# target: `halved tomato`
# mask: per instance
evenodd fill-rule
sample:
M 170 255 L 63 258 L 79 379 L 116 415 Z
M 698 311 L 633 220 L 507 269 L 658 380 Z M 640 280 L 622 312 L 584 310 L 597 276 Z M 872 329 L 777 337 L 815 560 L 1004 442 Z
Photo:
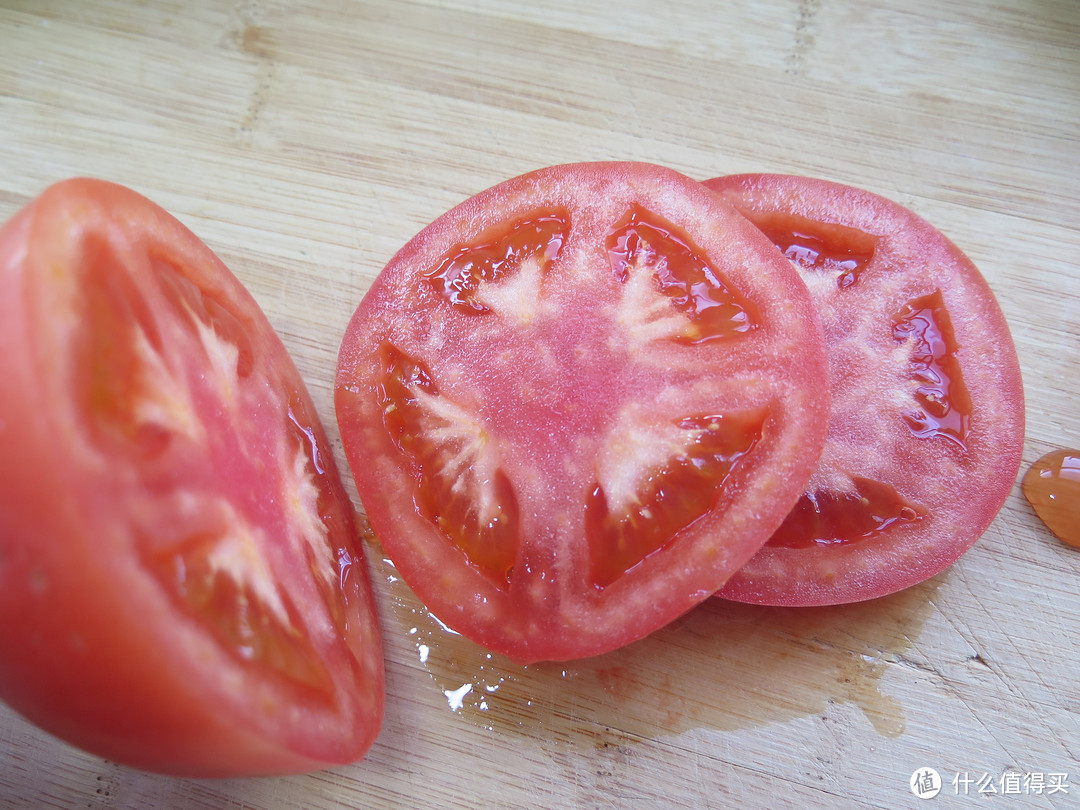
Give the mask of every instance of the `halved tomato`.
M 80 178 L 53 186 L 0 229 L 0 551 L 0 696 L 38 725 L 98 755 L 153 771 L 209 776 L 302 771 L 361 758 L 379 730 L 383 709 L 382 646 L 353 513 L 304 382 L 265 316 L 240 283 L 190 231 L 147 199 L 121 186 Z
M 926 579 L 947 568 L 983 534 L 1007 498 L 1019 469 L 1024 431 L 1023 390 L 1018 360 L 1005 318 L 983 277 L 955 245 L 912 211 L 874 194 L 826 181 L 793 176 L 745 175 L 712 179 L 706 183 L 762 230 L 799 272 L 809 288 L 821 318 L 829 349 L 832 408 L 828 437 L 821 460 L 797 506 L 761 551 L 731 579 L 720 595 L 735 600 L 776 605 L 820 605 L 857 601 L 891 593 Z
M 823 342 L 806 289 L 790 266 L 755 229 L 702 186 L 670 170 L 643 164 L 599 163 L 553 167 L 512 179 L 469 199 L 428 226 L 393 258 L 360 303 L 341 346 L 335 399 L 345 450 L 372 526 L 407 583 L 447 625 L 487 647 L 522 661 L 568 659 L 601 653 L 648 634 L 709 596 L 771 535 L 801 493 L 821 447 L 828 409 Z

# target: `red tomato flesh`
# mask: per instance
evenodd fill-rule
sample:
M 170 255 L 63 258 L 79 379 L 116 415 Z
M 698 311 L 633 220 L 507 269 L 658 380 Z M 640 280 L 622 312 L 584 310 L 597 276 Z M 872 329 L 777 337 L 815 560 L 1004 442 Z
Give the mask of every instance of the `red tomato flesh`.
M 170 215 L 133 191 L 100 181 L 79 178 L 52 187 L 0 230 L 0 459 L 0 697 L 40 726 L 98 755 L 151 771 L 216 776 L 304 771 L 361 758 L 379 730 L 383 709 L 382 647 L 352 509 L 303 380 L 258 305 L 212 252 Z
M 508 181 L 460 204 L 421 232 L 391 260 L 360 303 L 341 345 L 335 400 L 347 456 L 371 524 L 405 580 L 448 627 L 520 661 L 571 659 L 601 653 L 646 635 L 710 595 L 772 534 L 801 492 L 821 446 L 828 411 L 823 342 L 805 287 L 766 239 L 707 190 L 673 171 L 640 164 L 582 164 L 546 169 Z
M 762 550 L 728 582 L 719 595 L 739 601 L 781 605 L 821 605 L 856 601 L 884 595 L 925 580 L 948 567 L 982 535 L 1004 503 L 1019 470 L 1024 428 L 1023 390 L 1017 357 L 1005 319 L 985 280 L 958 248 L 913 212 L 871 193 L 820 180 L 779 175 L 739 175 L 706 182 L 761 230 L 803 276 L 820 315 L 829 349 L 832 408 L 827 441 L 816 471 L 798 504 Z

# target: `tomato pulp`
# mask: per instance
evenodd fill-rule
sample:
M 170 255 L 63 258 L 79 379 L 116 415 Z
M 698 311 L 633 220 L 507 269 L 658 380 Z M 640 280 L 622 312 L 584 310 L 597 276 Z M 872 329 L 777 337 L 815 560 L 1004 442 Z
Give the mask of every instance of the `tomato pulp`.
M 874 194 L 822 180 L 780 175 L 739 175 L 706 182 L 761 230 L 804 278 L 820 315 L 829 352 L 832 411 L 823 455 L 800 502 L 761 551 L 729 581 L 719 595 L 740 601 L 784 605 L 819 605 L 857 601 L 890 593 L 931 577 L 952 564 L 986 530 L 1008 496 L 1019 469 L 1024 429 L 1023 389 L 1017 357 L 1005 318 L 983 277 L 955 245 L 912 211 Z
M 360 303 L 341 344 L 335 402 L 348 460 L 371 524 L 405 580 L 448 627 L 519 661 L 571 659 L 605 652 L 648 634 L 710 595 L 765 542 L 797 500 L 821 448 L 828 410 L 823 342 L 808 294 L 794 271 L 755 229 L 699 184 L 667 169 L 644 164 L 600 163 L 553 167 L 512 179 L 465 201 L 423 230 L 390 261 Z
M 217 776 L 303 771 L 358 759 L 368 750 L 381 724 L 383 705 L 382 646 L 353 514 L 311 399 L 295 366 L 256 302 L 211 251 L 169 214 L 131 190 L 104 182 L 80 178 L 52 186 L 0 230 L 0 471 L 0 697 L 44 728 L 98 755 L 156 772 Z

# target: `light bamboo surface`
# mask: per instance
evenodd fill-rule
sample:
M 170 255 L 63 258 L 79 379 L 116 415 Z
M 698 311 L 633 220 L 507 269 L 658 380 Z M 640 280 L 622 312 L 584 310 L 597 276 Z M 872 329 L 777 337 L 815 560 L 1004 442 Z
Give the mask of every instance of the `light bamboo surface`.
M 222 257 L 259 300 L 304 372 L 343 465 L 332 406 L 332 379 L 339 340 L 361 294 L 392 254 L 431 219 L 472 193 L 532 168 L 579 160 L 630 159 L 663 163 L 698 178 L 751 170 L 812 174 L 868 188 L 909 206 L 937 225 L 972 257 L 1000 298 L 1020 351 L 1029 403 L 1025 466 L 1053 447 L 1080 446 L 1080 8 L 1075 0 L 780 0 L 746 2 L 427 0 L 392 2 L 334 0 L 0 1 L 0 219 L 5 219 L 54 180 L 89 174 L 130 185 L 177 215 Z M 443 631 L 398 581 L 375 545 L 369 548 L 386 639 L 388 694 L 385 729 L 365 762 L 302 777 L 206 782 L 145 775 L 71 749 L 0 707 L 0 807 L 123 808 L 797 808 L 899 808 L 920 804 L 907 785 L 915 769 L 935 767 L 946 784 L 929 806 L 968 807 L 992 779 L 999 807 L 1067 808 L 1080 804 L 1080 553 L 1053 540 L 1015 489 L 997 522 L 956 566 L 921 587 L 870 604 L 815 610 L 772 610 L 710 603 L 640 644 L 596 660 L 521 669 Z M 1051 775 L 1062 773 L 1069 791 L 1050 793 Z M 1012 795 L 1011 773 L 1032 777 Z

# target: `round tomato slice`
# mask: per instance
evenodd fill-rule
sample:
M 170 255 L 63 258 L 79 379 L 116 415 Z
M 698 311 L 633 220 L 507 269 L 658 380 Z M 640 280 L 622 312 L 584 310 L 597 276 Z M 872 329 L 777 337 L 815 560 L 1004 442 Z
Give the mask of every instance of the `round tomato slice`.
M 383 705 L 382 646 L 353 511 L 304 383 L 267 319 L 240 283 L 204 244 L 168 214 L 133 191 L 104 182 L 81 178 L 54 185 L 0 230 L 0 468 L 0 697 L 40 726 L 96 754 L 147 770 L 205 776 L 295 772 L 358 759 L 368 750 L 381 724 Z
M 643 164 L 601 163 L 553 167 L 512 179 L 469 199 L 428 226 L 391 260 L 360 303 L 342 342 L 335 401 L 347 457 L 372 526 L 404 579 L 448 626 L 487 647 L 521 661 L 562 660 L 598 654 L 644 636 L 703 600 L 743 564 L 777 527 L 802 491 L 820 449 L 827 418 L 824 345 L 807 292 L 797 275 L 757 231 L 705 188 L 670 170 Z
M 948 567 L 986 530 L 1008 496 L 1020 465 L 1024 427 L 1023 389 L 1017 357 L 1005 319 L 984 278 L 955 245 L 911 211 L 874 194 L 825 181 L 792 176 L 746 175 L 713 179 L 706 183 L 762 230 L 800 273 L 815 300 L 829 348 L 832 411 L 826 445 L 815 473 L 795 509 L 761 551 L 730 580 L 720 595 L 739 601 L 793 606 L 845 603 L 885 595 L 927 579 Z

